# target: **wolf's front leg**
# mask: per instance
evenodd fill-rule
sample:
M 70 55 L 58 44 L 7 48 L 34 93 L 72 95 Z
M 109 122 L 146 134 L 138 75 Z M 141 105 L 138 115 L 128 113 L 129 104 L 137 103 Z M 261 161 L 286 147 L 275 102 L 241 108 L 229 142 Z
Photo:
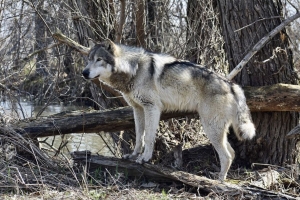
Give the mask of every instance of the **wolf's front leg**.
M 123 158 L 128 159 L 136 159 L 137 157 L 141 152 L 143 148 L 144 143 L 143 138 L 144 137 L 145 121 L 144 112 L 142 107 L 134 107 L 133 109 L 134 113 L 135 127 L 136 139 L 135 146 L 134 150 L 132 154 L 127 154 L 123 156 Z
M 161 111 L 160 110 L 158 107 L 151 105 L 152 106 L 148 106 L 144 107 L 145 121 L 145 135 L 144 140 L 145 144 L 144 152 L 140 155 L 136 161 L 136 162 L 141 164 L 145 162 L 148 162 L 152 157 L 153 150 L 155 141 L 156 131 L 158 127 L 160 118 Z

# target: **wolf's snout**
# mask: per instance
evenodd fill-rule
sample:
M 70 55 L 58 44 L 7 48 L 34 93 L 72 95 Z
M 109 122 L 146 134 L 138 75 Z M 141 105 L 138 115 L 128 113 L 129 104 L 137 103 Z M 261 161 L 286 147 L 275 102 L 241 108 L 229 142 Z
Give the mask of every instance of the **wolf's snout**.
M 83 69 L 82 75 L 83 75 L 85 79 L 89 79 L 89 75 L 90 73 L 89 69 L 85 69 L 84 71 Z

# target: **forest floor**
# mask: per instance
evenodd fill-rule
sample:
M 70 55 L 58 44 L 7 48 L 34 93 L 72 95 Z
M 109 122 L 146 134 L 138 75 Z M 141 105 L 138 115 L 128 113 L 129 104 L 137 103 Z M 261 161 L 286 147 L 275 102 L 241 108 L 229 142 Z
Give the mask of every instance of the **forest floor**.
M 235 194 L 223 192 L 221 193 L 209 192 L 179 182 L 167 180 L 165 181 L 147 181 L 142 175 L 139 177 L 127 177 L 126 174 L 101 168 L 101 167 L 91 171 L 88 167 L 76 165 L 72 160 L 66 157 L 54 156 L 50 156 L 45 152 L 36 146 L 34 142 L 19 135 L 8 127 L 2 127 L 0 131 L 2 135 L 0 141 L 2 145 L 0 149 L 0 199 L 83 199 L 182 199 L 280 199 L 300 199 L 299 166 L 278 166 L 258 164 L 251 169 L 240 168 L 234 163 L 229 173 L 227 182 L 231 184 L 242 185 L 251 185 L 257 187 L 257 191 L 261 190 L 270 192 L 267 197 L 258 195 L 258 193 L 244 194 L 238 191 Z M 212 179 L 216 179 L 219 168 L 219 164 L 216 153 L 208 142 L 207 138 L 203 136 L 200 153 L 198 147 L 183 150 L 183 165 L 181 170 L 193 174 L 206 177 Z M 21 150 L 25 154 L 17 153 Z

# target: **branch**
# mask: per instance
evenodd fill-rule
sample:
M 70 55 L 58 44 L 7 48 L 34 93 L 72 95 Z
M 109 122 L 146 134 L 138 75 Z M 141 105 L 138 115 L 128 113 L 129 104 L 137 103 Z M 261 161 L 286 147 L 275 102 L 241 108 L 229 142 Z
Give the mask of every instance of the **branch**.
M 59 43 L 53 43 L 44 48 L 40 49 L 36 51 L 35 51 L 24 58 L 23 59 L 24 61 L 28 61 L 30 58 L 39 53 L 48 49 L 50 49 L 57 46 L 61 44 L 61 42 L 57 42 Z
M 286 135 L 288 139 L 289 138 L 292 138 L 296 136 L 299 136 L 300 134 L 300 124 L 294 128 Z
M 83 46 L 71 39 L 66 36 L 59 31 L 57 31 L 57 32 L 53 34 L 53 37 L 57 40 L 68 45 L 69 46 L 75 49 L 80 53 L 84 55 L 88 55 L 88 53 L 90 49 L 87 47 Z
M 256 23 L 262 21 L 273 19 L 281 18 L 281 16 L 273 16 L 275 17 L 265 18 L 259 19 L 253 22 L 252 23 L 245 26 L 234 31 L 234 32 L 238 32 L 246 28 L 251 26 Z
M 297 12 L 296 14 L 288 18 L 284 21 L 278 26 L 264 37 L 257 43 L 256 44 L 253 48 L 242 60 L 230 73 L 231 74 L 227 75 L 227 79 L 232 80 L 243 68 L 256 53 L 270 40 L 286 26 L 290 23 L 296 19 L 300 17 L 300 12 Z

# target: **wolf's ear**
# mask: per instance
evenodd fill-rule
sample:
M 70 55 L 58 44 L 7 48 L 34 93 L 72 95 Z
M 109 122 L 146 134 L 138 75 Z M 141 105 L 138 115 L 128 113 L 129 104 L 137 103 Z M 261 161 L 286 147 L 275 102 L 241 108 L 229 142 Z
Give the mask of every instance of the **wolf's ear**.
M 103 46 L 105 50 L 114 55 L 114 53 L 116 50 L 116 45 L 113 43 L 115 42 L 113 42 L 109 39 L 105 39 L 102 43 Z

